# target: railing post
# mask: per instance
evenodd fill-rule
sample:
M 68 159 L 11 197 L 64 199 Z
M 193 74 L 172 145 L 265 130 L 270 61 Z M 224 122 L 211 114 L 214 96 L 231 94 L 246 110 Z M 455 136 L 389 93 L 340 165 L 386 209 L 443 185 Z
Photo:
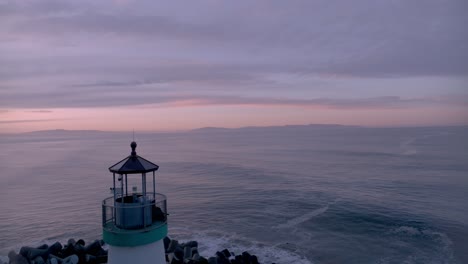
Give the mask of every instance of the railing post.
M 103 227 L 105 227 L 106 219 L 105 203 L 104 205 L 105 201 L 104 200 L 102 207 L 102 223 Z
M 143 228 L 146 228 L 146 201 L 145 203 L 146 199 L 146 195 L 144 195 L 143 198 L 143 205 L 139 205 L 142 206 L 143 220 Z

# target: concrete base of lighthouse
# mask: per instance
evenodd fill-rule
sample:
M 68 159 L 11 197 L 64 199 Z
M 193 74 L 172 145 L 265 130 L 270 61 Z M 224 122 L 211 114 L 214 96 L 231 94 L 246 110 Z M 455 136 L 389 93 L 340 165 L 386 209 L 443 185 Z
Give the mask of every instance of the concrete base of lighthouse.
M 108 264 L 131 264 L 129 263 L 138 264 L 166 264 L 165 255 L 164 245 L 163 240 L 160 240 L 150 244 L 133 247 L 123 247 L 113 246 L 109 245 L 108 258 Z

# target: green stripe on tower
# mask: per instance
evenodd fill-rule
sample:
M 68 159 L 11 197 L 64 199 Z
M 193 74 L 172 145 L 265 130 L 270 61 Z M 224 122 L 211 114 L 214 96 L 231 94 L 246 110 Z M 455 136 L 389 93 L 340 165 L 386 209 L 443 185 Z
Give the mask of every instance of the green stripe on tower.
M 106 228 L 103 229 L 103 240 L 108 244 L 113 246 L 128 247 L 134 247 L 149 244 L 157 241 L 162 239 L 167 236 L 168 230 L 167 223 L 162 225 L 148 230 L 138 230 L 140 231 L 132 230 L 115 232 L 110 230 Z

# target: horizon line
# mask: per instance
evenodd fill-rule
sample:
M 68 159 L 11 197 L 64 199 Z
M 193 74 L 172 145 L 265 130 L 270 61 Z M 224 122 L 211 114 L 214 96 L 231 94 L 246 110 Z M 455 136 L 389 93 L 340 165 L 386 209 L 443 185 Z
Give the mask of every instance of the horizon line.
M 449 127 L 468 127 L 468 124 L 440 125 L 411 125 L 383 126 L 355 125 L 331 124 L 313 124 L 296 124 L 280 125 L 258 126 L 251 126 L 229 127 L 222 127 L 208 126 L 195 128 L 191 129 L 169 130 L 147 130 L 135 131 L 138 133 L 181 133 L 194 132 L 202 130 L 214 129 L 225 130 L 257 129 L 266 128 L 275 128 L 298 127 L 318 126 L 329 127 L 334 126 L 338 127 L 357 128 L 370 128 L 368 129 L 377 128 L 426 128 Z M 22 132 L 0 132 L 0 134 L 7 135 L 16 135 L 32 133 L 57 132 L 94 132 L 117 133 L 130 133 L 134 130 L 107 130 L 85 129 L 71 129 L 55 128 L 57 129 L 35 130 L 28 131 Z

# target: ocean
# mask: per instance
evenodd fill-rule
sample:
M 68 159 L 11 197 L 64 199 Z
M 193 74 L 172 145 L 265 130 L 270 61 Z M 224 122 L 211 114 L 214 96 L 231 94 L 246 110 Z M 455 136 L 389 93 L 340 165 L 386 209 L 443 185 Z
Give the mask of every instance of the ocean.
M 137 154 L 161 166 L 156 175 L 156 189 L 167 196 L 169 236 L 180 241 L 197 240 L 202 255 L 209 257 L 226 247 L 237 254 L 247 251 L 258 256 L 261 263 L 357 263 L 362 264 L 409 263 L 468 263 L 468 127 L 373 128 L 312 125 L 259 128 L 225 129 L 210 128 L 186 132 L 168 133 L 136 133 Z M 0 259 L 6 260 L 8 250 L 19 250 L 22 245 L 37 245 L 81 238 L 90 241 L 101 238 L 101 201 L 111 195 L 112 175 L 107 168 L 130 154 L 131 132 L 65 131 L 59 130 L 0 136 Z

